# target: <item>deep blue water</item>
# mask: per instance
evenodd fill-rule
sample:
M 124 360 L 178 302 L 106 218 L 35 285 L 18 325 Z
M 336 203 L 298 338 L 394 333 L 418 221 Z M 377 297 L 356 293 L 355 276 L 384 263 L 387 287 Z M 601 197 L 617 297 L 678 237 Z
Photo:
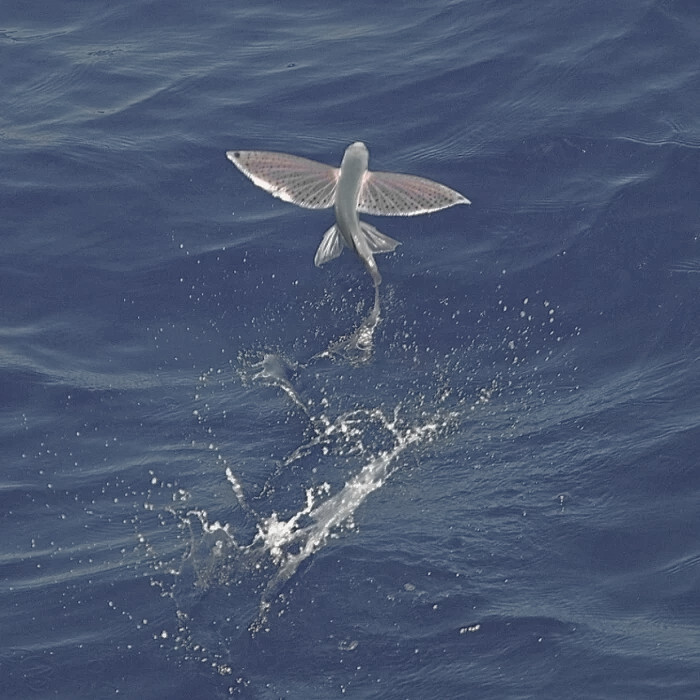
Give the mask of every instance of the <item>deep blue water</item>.
M 4 2 L 0 8 L 0 233 L 0 526 L 0 698 L 24 698 L 695 698 L 700 696 L 700 203 L 700 7 L 690 0 L 382 3 L 257 2 Z M 318 269 L 313 254 L 333 215 L 275 200 L 242 176 L 224 157 L 227 149 L 277 150 L 337 165 L 348 143 L 367 142 L 371 168 L 431 177 L 464 193 L 473 204 L 413 218 L 367 217 L 381 231 L 403 242 L 395 253 L 380 256 L 382 313 L 370 357 L 363 363 L 343 352 L 318 357 L 357 328 L 372 306 L 372 281 L 350 252 Z

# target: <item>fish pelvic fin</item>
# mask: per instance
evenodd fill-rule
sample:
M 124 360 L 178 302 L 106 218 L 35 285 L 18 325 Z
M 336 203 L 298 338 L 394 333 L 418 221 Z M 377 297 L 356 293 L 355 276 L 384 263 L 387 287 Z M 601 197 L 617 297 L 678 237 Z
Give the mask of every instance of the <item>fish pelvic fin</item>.
M 397 246 L 402 243 L 380 232 L 373 226 L 365 222 L 360 221 L 360 227 L 362 232 L 367 240 L 370 250 L 373 254 L 380 253 L 390 252 L 394 251 Z
M 336 224 L 333 224 L 325 233 L 315 255 L 314 264 L 318 267 L 329 261 L 334 259 L 340 255 L 344 246 L 342 236 Z

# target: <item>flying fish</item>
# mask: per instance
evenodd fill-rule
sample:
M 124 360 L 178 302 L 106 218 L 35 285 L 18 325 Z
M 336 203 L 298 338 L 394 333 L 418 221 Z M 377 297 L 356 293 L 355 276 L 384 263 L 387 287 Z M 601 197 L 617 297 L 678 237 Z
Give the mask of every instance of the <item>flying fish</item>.
M 360 213 L 373 215 L 410 216 L 436 211 L 458 204 L 471 204 L 468 199 L 453 189 L 424 178 L 403 174 L 368 170 L 369 153 L 363 142 L 355 142 L 346 148 L 340 167 L 336 168 L 309 159 L 282 153 L 262 151 L 228 151 L 226 155 L 231 162 L 257 185 L 274 196 L 305 208 L 320 209 L 334 207 L 336 221 L 325 233 L 315 255 L 314 262 L 319 266 L 339 256 L 345 246 L 359 255 L 377 287 L 382 281 L 374 258 L 374 254 L 393 251 L 400 243 L 359 218 Z

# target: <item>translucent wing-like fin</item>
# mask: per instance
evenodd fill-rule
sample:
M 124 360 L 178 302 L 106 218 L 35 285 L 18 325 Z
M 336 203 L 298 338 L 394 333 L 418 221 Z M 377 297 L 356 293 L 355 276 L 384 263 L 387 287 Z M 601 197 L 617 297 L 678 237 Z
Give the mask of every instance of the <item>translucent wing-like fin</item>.
M 378 231 L 376 228 L 365 222 L 360 222 L 361 229 L 367 240 L 372 253 L 392 252 L 400 243 L 400 242 Z
M 343 240 L 340 232 L 336 225 L 334 225 L 326 231 L 316 253 L 314 260 L 315 265 L 319 266 L 337 257 L 341 254 L 343 247 Z
M 424 178 L 397 173 L 368 171 L 365 175 L 358 203 L 358 211 L 369 214 L 406 216 L 432 212 L 459 204 L 470 204 L 469 200 L 454 190 L 438 183 Z
M 231 162 L 257 185 L 274 196 L 302 207 L 314 209 L 333 207 L 339 173 L 339 169 L 308 159 L 281 153 L 261 151 L 228 151 L 226 155 Z

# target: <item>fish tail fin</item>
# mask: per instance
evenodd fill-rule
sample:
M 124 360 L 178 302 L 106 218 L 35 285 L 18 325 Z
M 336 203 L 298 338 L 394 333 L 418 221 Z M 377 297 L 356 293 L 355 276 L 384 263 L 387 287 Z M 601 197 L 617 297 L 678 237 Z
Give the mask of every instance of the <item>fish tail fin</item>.
M 368 258 L 363 259 L 365 266 L 370 274 L 376 289 L 382 282 L 382 277 L 379 271 L 375 261 L 372 254 L 367 257 Z

